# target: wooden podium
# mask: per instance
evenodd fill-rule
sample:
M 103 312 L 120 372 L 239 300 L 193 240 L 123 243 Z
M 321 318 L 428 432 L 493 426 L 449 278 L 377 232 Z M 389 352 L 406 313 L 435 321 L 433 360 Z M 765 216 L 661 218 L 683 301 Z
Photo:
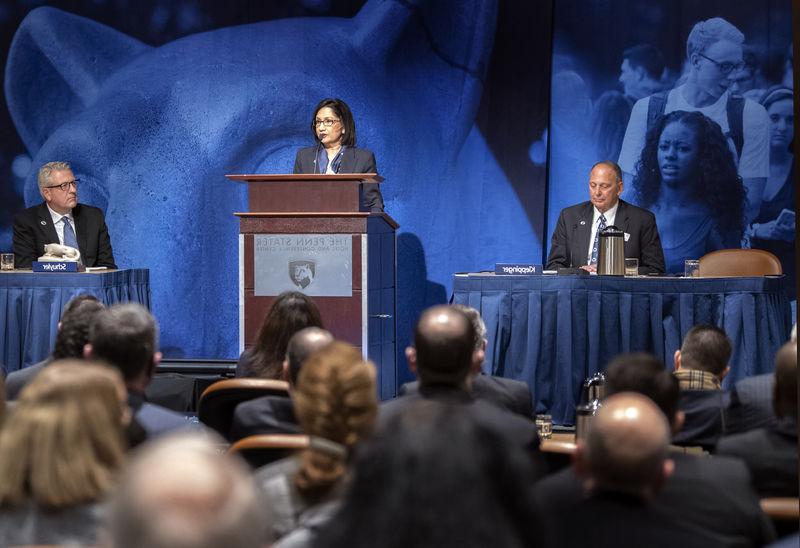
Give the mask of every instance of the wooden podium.
M 379 183 L 383 179 L 376 174 L 343 174 L 327 175 L 289 174 L 285 175 L 226 175 L 229 179 L 247 184 L 250 212 L 234 213 L 240 219 L 239 252 L 239 343 L 240 351 L 253 344 L 262 323 L 277 294 L 286 290 L 295 290 L 310 295 L 317 304 L 326 327 L 338 339 L 354 345 L 377 366 L 379 395 L 383 400 L 396 395 L 396 248 L 395 231 L 399 226 L 388 214 L 363 212 L 361 205 L 361 182 Z

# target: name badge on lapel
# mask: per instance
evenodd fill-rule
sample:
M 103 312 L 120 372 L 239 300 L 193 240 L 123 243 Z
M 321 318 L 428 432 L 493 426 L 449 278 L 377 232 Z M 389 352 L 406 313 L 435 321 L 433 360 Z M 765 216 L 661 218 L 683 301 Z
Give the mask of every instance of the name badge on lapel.
M 628 242 L 630 238 L 630 234 L 628 233 L 624 233 L 624 241 L 627 242 Z

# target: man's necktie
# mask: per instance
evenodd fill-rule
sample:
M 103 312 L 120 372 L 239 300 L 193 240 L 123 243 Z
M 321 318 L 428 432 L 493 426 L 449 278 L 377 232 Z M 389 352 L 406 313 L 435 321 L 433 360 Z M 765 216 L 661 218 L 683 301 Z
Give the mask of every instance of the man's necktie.
M 590 264 L 597 264 L 598 255 L 599 239 L 600 234 L 606 227 L 606 219 L 602 213 L 599 218 L 599 224 L 596 232 L 592 250 Z
M 79 249 L 79 248 L 74 230 L 68 218 L 65 216 L 61 218 L 64 228 L 64 245 Z

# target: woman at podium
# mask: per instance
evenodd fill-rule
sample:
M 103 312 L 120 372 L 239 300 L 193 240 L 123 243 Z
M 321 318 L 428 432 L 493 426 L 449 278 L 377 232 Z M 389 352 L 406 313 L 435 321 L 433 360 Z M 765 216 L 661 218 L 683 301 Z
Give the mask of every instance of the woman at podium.
M 356 147 L 356 131 L 354 119 L 348 105 L 340 99 L 328 98 L 323 100 L 315 107 L 310 129 L 317 145 L 300 149 L 297 153 L 293 172 L 299 174 L 378 173 L 374 155 L 371 151 Z M 383 212 L 383 200 L 378 183 L 363 183 L 363 194 L 364 206 L 371 211 Z

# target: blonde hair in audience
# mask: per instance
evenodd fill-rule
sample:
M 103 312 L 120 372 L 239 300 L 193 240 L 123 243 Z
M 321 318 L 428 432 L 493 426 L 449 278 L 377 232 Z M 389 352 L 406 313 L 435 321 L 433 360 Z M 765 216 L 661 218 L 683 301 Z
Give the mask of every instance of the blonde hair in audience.
M 72 360 L 62 360 L 48 365 L 23 390 L 0 435 L 0 505 L 18 504 L 30 499 L 40 506 L 58 508 L 96 501 L 104 497 L 112 486 L 116 472 L 124 461 L 123 423 L 126 416 L 125 390 L 120 373 L 107 366 Z
M 336 342 L 311 355 L 301 368 L 296 389 L 293 393 L 295 413 L 302 430 L 310 436 L 322 438 L 343 445 L 349 452 L 373 427 L 377 413 L 377 405 L 374 364 L 364 360 L 360 352 L 353 347 L 340 342 Z M 295 484 L 300 492 L 311 497 L 322 495 L 344 476 L 347 456 L 312 446 L 301 453 L 301 464 L 295 479 Z

